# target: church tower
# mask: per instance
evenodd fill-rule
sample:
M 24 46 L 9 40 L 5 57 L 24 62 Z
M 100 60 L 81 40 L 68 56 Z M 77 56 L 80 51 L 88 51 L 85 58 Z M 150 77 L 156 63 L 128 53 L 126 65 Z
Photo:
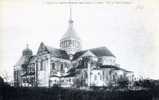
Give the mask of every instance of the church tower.
M 73 58 L 71 56 L 77 52 L 81 50 L 81 41 L 79 37 L 75 31 L 73 27 L 73 23 L 74 23 L 72 19 L 72 12 L 70 7 L 70 13 L 69 24 L 68 28 L 66 32 L 62 37 L 60 41 L 60 47 L 61 49 L 66 51 L 68 55 L 70 55 L 71 58 L 69 59 Z

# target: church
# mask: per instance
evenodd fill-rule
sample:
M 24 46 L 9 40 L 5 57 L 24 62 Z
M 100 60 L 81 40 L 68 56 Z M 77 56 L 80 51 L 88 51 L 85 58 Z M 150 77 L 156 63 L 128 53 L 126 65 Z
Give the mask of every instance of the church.
M 95 86 L 100 87 L 107 86 L 115 84 L 118 79 L 125 77 L 129 77 L 129 74 L 133 72 L 129 71 L 128 71 L 120 67 L 116 62 L 116 56 L 106 47 L 101 47 L 93 48 L 85 50 L 82 49 L 81 39 L 80 38 L 74 29 L 73 24 L 74 22 L 70 16 L 68 28 L 66 32 L 62 37 L 60 40 L 60 45 L 59 43 L 60 48 L 54 48 L 47 45 L 42 42 L 39 47 L 36 54 L 33 54 L 32 50 L 27 46 L 22 52 L 22 55 L 17 63 L 13 66 L 14 68 L 14 86 L 31 87 L 51 87 L 55 86 L 66 87 L 88 87 Z

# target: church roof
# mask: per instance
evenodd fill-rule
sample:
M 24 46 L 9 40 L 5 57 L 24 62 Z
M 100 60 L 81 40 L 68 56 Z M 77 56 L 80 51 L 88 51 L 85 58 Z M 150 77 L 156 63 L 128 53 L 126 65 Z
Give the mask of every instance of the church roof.
M 111 56 L 115 57 L 109 49 L 105 47 L 97 47 L 99 48 L 94 48 L 89 50 L 98 57 L 107 56 Z
M 30 56 L 21 56 L 21 57 L 15 65 L 16 66 L 20 66 L 24 64 L 28 64 L 29 62 Z
M 73 60 L 77 59 L 78 58 L 84 54 L 85 52 L 90 51 L 91 52 L 98 57 L 107 56 L 111 56 L 116 57 L 111 53 L 110 49 L 109 51 L 106 47 L 97 47 L 99 48 L 95 48 L 81 51 L 77 52 L 74 56 Z
M 80 51 L 74 54 L 73 59 L 74 60 L 78 58 L 84 54 L 87 50 L 83 50 L 85 51 Z
M 99 67 L 102 68 L 111 68 L 115 70 L 120 70 L 126 72 L 132 72 L 130 71 L 129 71 L 118 66 L 108 65 L 103 65 Z
M 47 46 L 46 47 L 47 49 L 52 56 L 59 58 L 65 59 L 69 59 L 69 57 L 65 51 L 60 49 L 54 48 Z
M 34 63 L 36 58 L 35 54 L 34 56 L 21 56 L 21 57 L 15 65 L 16 66 L 20 66 L 24 64 L 27 65 L 30 63 Z
M 15 65 L 16 66 L 20 66 L 24 64 L 28 64 L 30 59 L 31 57 L 32 59 L 32 51 L 33 50 L 29 49 L 28 44 L 27 47 L 22 51 L 22 55 L 18 61 Z
M 73 56 L 73 60 L 75 60 L 81 56 L 88 51 L 92 52 L 95 56 L 99 57 L 106 56 L 111 56 L 116 57 L 105 47 L 100 47 L 96 48 L 90 49 L 80 51 L 75 53 Z M 44 45 L 44 43 L 42 43 L 39 49 L 41 49 L 41 50 L 38 51 L 42 51 L 42 49 L 44 50 L 48 50 L 46 51 L 49 52 L 52 56 L 63 59 L 69 59 L 69 56 L 66 51 L 65 51 L 61 49 L 53 48 L 49 46 Z M 42 48 L 47 48 L 45 49 Z
M 42 52 L 46 52 L 51 54 L 51 56 L 52 56 L 63 59 L 69 59 L 69 57 L 66 52 L 67 51 L 65 51 L 61 49 L 54 48 L 46 45 L 42 42 L 40 45 L 39 49 L 38 50 L 37 54 L 40 54 Z

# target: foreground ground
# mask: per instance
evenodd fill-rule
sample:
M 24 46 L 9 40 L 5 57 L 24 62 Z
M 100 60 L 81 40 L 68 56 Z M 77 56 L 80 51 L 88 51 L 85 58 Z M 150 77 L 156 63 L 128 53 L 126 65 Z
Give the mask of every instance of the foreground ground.
M 109 90 L 109 91 L 105 89 L 95 90 L 91 91 L 70 89 L 65 89 L 56 87 L 52 88 L 18 88 L 7 86 L 0 86 L 0 100 L 159 100 L 159 87 L 155 87 L 150 89 L 140 90 L 131 90 L 125 89 L 124 91 L 116 90 Z

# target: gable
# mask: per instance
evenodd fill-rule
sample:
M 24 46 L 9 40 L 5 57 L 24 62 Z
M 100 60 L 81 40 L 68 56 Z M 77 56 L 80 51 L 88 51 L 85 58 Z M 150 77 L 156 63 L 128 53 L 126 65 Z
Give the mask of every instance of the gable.
M 74 60 L 82 58 L 82 57 L 91 56 L 95 57 L 95 56 L 91 51 L 87 50 L 88 51 L 84 51 L 82 52 L 76 53 L 74 57 L 76 56 L 77 57 L 72 60 Z M 78 55 L 77 56 L 77 54 L 78 54 Z
M 89 56 L 91 56 L 95 57 L 95 56 L 92 52 L 88 50 L 89 51 L 85 52 L 82 56 L 81 54 L 81 57 Z
M 65 59 L 69 59 L 69 57 L 65 51 L 60 49 L 54 48 L 53 48 L 49 46 L 44 45 L 44 43 L 41 43 L 38 50 L 37 55 L 39 55 L 48 54 L 48 53 L 52 56 L 58 58 Z
M 38 50 L 37 55 L 41 55 L 44 54 L 49 53 L 46 46 L 45 46 L 43 42 L 42 42 L 39 47 Z

